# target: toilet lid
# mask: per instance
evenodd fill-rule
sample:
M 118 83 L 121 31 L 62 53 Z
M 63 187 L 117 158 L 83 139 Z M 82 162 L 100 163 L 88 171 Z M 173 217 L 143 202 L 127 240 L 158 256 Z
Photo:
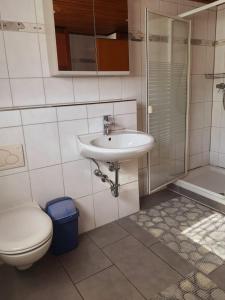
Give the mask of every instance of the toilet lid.
M 6 211 L 0 214 L 0 253 L 10 254 L 24 252 L 27 250 L 34 248 L 41 244 L 50 238 L 52 234 L 52 222 L 48 215 L 42 211 L 39 207 L 18 207 L 13 209 Z

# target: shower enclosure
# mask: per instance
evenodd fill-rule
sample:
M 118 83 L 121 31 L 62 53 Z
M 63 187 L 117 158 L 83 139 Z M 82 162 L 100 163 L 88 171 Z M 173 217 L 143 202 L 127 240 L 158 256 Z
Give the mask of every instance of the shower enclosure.
M 146 12 L 146 24 L 147 40 L 146 45 L 147 49 L 147 68 L 148 72 L 147 79 L 147 125 L 148 131 L 155 137 L 155 146 L 150 154 L 149 165 L 149 191 L 152 192 L 172 182 L 185 175 L 187 171 L 188 122 L 189 74 L 190 42 L 190 22 L 179 18 L 173 18 L 159 14 L 153 13 L 148 10 Z

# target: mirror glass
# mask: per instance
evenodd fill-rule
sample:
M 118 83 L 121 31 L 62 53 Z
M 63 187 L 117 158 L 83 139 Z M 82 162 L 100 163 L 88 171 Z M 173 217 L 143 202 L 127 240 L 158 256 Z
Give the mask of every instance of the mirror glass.
M 95 14 L 96 42 L 97 55 L 98 71 L 129 71 L 128 29 L 128 15 L 127 0 L 94 0 Z
M 128 15 L 127 0 L 53 0 L 53 5 L 55 26 L 57 50 L 58 64 L 59 71 L 129 71 L 128 27 Z
M 60 71 L 97 71 L 96 54 L 94 22 L 94 7 L 93 0 L 53 0 L 54 17 L 55 21 L 56 42 L 57 46 L 58 65 Z

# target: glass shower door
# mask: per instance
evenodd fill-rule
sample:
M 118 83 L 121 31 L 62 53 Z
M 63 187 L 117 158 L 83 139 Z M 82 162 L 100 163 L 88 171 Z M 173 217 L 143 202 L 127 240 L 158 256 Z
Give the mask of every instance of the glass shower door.
M 151 192 L 175 180 L 185 174 L 187 161 L 186 159 L 187 149 L 187 119 L 188 97 L 189 60 L 190 42 L 190 24 L 188 21 L 169 17 L 153 13 L 147 11 L 147 48 L 148 70 L 147 90 L 148 96 L 148 115 L 147 119 L 148 125 L 148 131 L 155 139 L 155 146 L 150 153 L 149 166 L 149 175 L 150 192 Z

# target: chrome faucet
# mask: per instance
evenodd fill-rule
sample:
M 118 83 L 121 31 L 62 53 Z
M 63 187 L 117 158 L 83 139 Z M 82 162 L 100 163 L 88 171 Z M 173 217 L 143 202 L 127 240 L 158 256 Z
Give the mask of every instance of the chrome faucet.
M 112 126 L 113 124 L 113 117 L 110 115 L 105 115 L 103 118 L 104 134 L 105 135 L 109 135 L 110 131 L 111 124 Z

